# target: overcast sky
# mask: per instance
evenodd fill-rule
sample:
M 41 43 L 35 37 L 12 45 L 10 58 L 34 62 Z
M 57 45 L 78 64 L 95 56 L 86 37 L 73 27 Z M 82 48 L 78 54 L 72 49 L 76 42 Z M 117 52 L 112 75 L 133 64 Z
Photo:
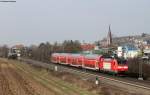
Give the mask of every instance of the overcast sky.
M 107 35 L 108 29 L 109 24 L 111 24 L 112 33 L 116 36 L 134 35 L 144 33 L 150 33 L 150 0 L 17 0 L 17 3 L 0 3 L 0 45 L 5 44 L 13 45 L 14 44 L 18 44 L 22 43 L 26 45 L 35 44 L 48 41 L 51 42 L 67 40 L 67 39 L 78 40 L 88 42 L 92 42 L 101 39 Z

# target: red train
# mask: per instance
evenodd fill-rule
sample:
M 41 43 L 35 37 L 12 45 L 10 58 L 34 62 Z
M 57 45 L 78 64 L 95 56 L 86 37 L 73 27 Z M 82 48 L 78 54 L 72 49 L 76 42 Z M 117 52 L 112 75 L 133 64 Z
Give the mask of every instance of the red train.
M 123 73 L 127 71 L 128 69 L 127 61 L 126 60 L 122 60 L 118 58 L 111 58 L 113 57 L 99 55 L 93 54 L 84 55 L 80 54 L 79 54 L 63 53 L 53 53 L 51 59 L 52 62 L 54 63 L 63 64 L 79 67 L 95 70 L 97 70 L 111 72 L 118 74 L 119 73 Z

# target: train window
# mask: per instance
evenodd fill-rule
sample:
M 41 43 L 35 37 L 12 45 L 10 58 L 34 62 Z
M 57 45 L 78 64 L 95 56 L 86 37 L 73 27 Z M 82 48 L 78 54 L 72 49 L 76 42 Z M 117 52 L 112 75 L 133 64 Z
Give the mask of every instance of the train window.
M 111 58 L 105 58 L 104 61 L 111 61 L 113 59 Z
M 122 58 L 118 58 L 116 59 L 119 65 L 120 64 L 127 64 L 127 60 L 126 60 Z
M 112 59 L 112 56 L 108 55 L 109 54 L 105 54 L 101 57 L 103 58 Z

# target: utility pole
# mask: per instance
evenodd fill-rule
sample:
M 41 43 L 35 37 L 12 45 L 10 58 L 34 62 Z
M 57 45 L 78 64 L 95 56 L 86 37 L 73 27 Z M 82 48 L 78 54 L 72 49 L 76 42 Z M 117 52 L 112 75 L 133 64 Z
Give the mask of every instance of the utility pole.
M 143 65 L 143 60 L 144 62 L 143 58 L 139 63 L 139 76 L 138 80 L 143 80 L 143 73 L 142 75 L 143 69 L 142 71 Z M 143 55 L 143 46 L 142 48 L 142 57 Z
M 142 69 L 143 59 L 142 62 L 139 63 L 139 76 L 138 80 L 143 80 L 143 76 L 142 72 L 143 70 Z

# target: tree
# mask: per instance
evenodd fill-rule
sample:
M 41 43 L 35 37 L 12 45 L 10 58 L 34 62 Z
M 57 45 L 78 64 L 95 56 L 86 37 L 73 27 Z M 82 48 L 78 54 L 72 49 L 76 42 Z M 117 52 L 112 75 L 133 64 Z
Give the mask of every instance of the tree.
M 5 46 L 1 46 L 0 49 L 0 57 L 7 57 L 9 48 L 8 47 L 7 45 L 3 45 Z
M 76 53 L 82 51 L 80 42 L 76 40 L 76 41 L 69 40 L 65 40 L 62 44 L 58 44 L 56 41 L 53 45 L 48 42 L 44 43 L 40 43 L 38 46 L 33 45 L 29 47 L 26 47 L 26 49 L 23 55 L 29 58 L 41 61 L 48 62 L 50 61 L 51 53 L 55 52 L 59 52 L 72 53 Z
M 74 41 L 70 40 L 65 40 L 62 45 L 62 48 L 63 52 L 70 53 L 77 53 L 82 51 L 81 45 L 79 41 L 77 40 Z

